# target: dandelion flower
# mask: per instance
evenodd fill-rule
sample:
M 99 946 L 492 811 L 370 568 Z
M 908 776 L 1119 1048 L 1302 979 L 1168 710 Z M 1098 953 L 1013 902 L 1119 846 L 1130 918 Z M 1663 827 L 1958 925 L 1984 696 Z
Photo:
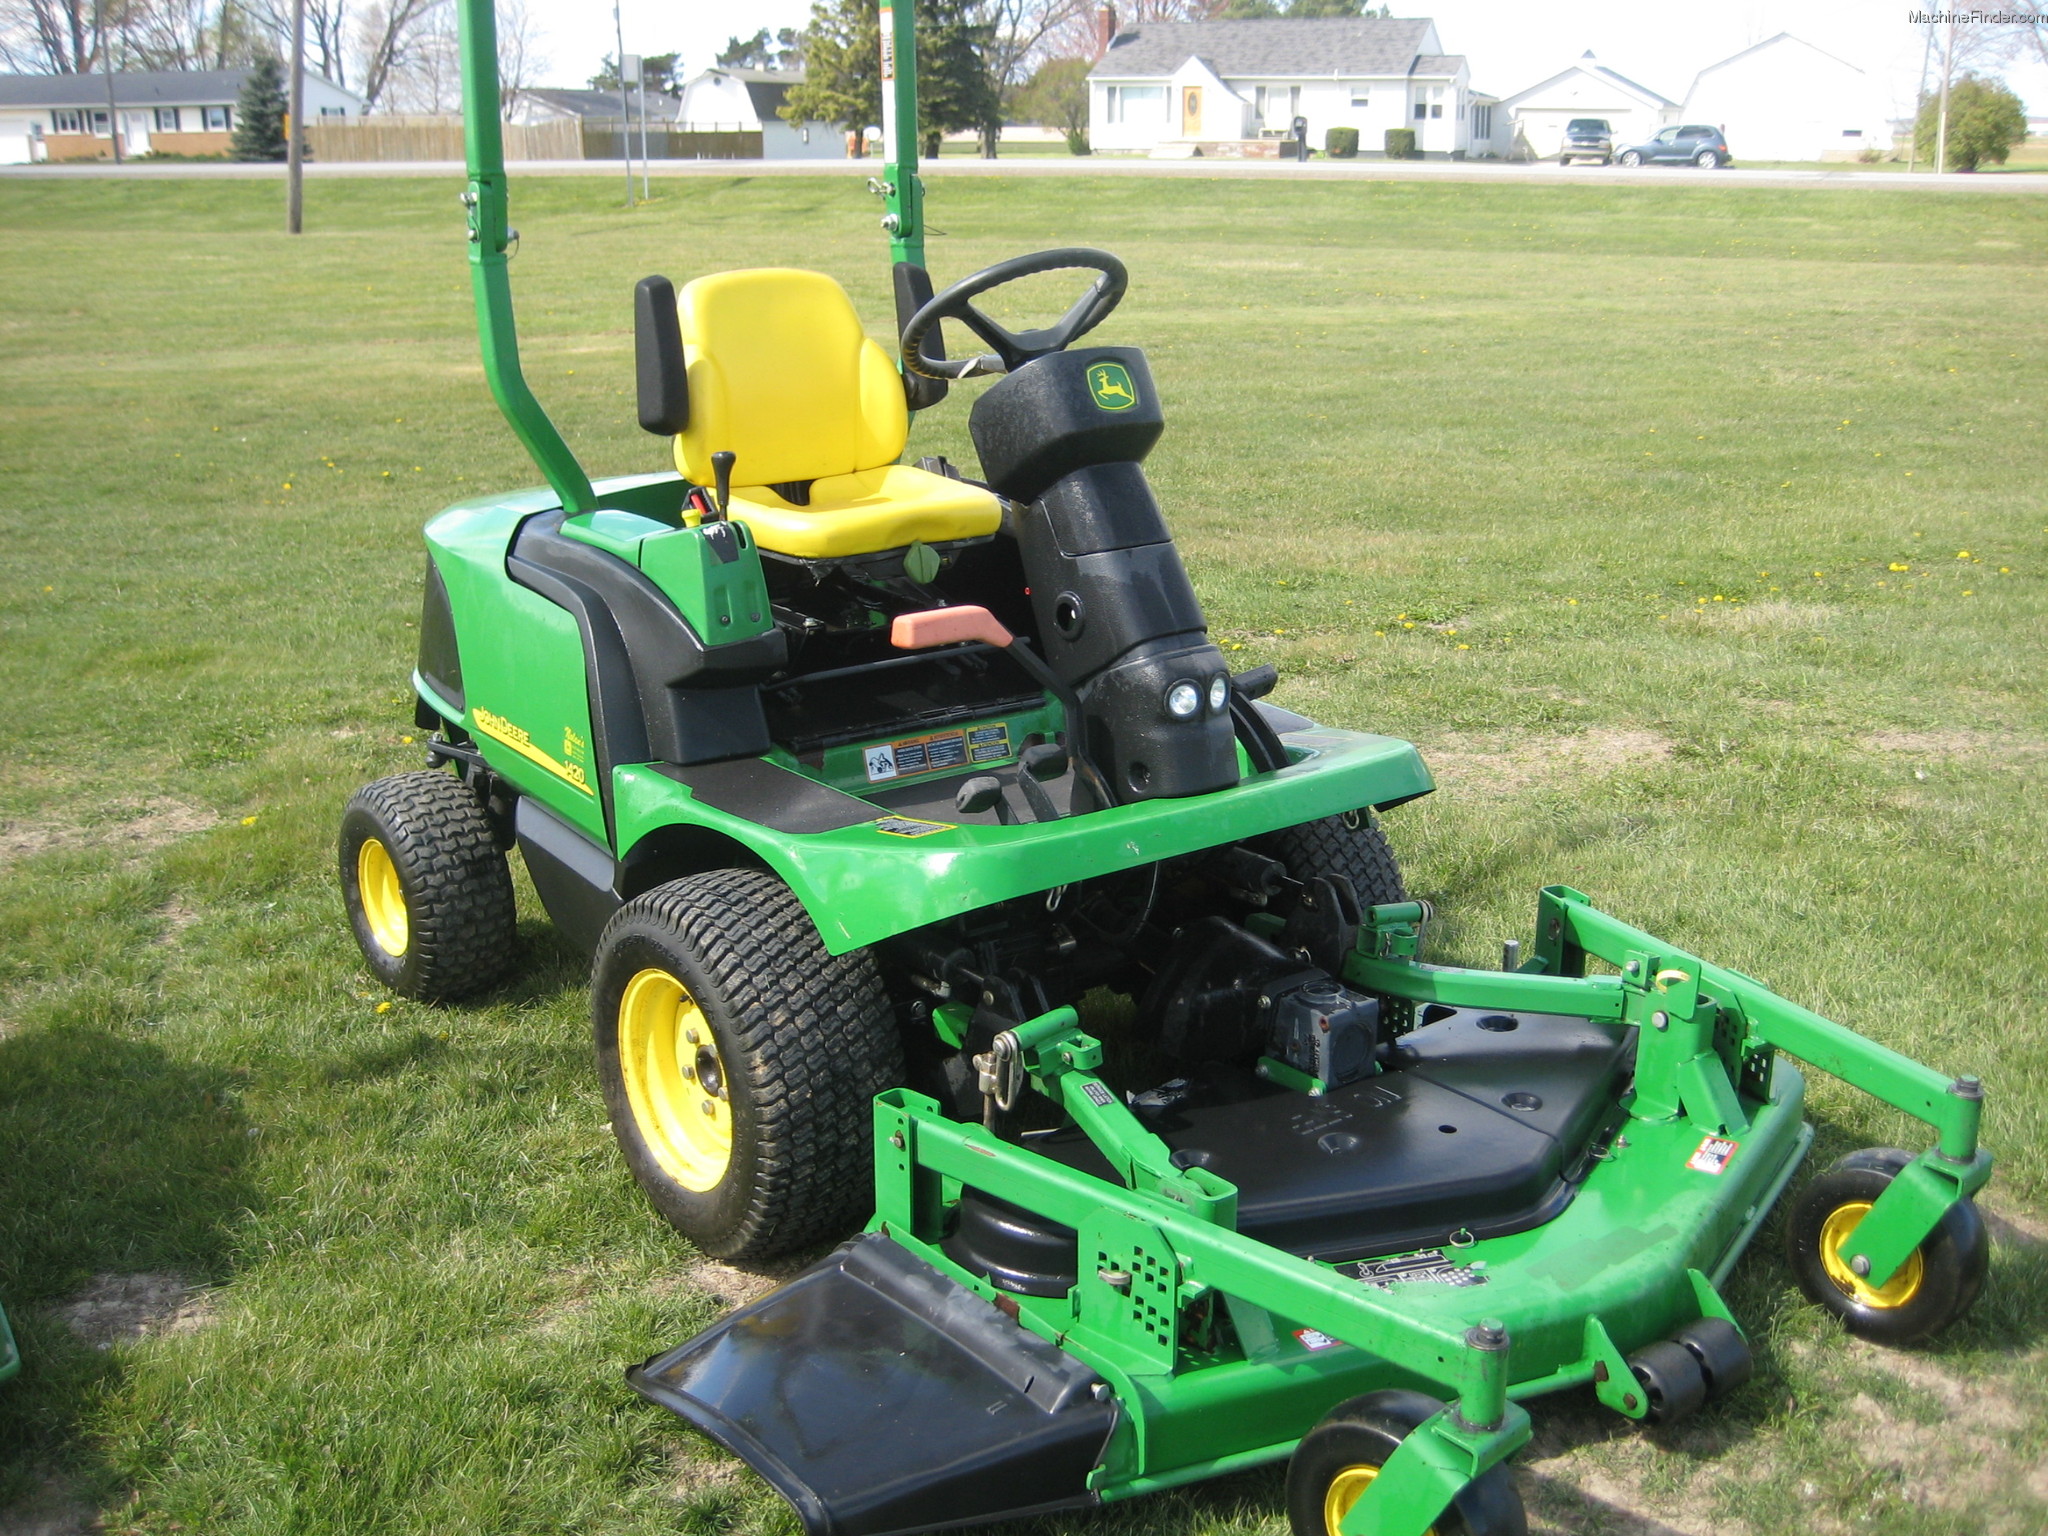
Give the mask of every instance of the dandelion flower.
M 378 1014 L 383 1014 L 388 1012 L 392 1009 L 392 1004 L 388 999 L 377 1004 L 374 1011 Z
M 255 825 L 258 819 L 257 815 L 252 814 L 241 819 L 241 825 L 247 827 Z

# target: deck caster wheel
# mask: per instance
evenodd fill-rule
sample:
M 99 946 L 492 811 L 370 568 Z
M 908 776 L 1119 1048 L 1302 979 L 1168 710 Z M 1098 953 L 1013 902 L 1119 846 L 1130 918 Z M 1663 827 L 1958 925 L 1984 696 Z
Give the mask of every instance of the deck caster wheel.
M 1752 1352 L 1740 1333 L 1730 1322 L 1718 1317 L 1706 1317 L 1678 1331 L 1674 1340 L 1691 1354 L 1701 1369 L 1709 1398 L 1719 1399 L 1749 1380 L 1755 1367 Z
M 802 905 L 784 883 L 761 871 L 728 869 L 668 882 L 621 906 L 600 937 L 591 986 L 598 1071 L 616 1138 L 631 1172 L 658 1213 L 706 1254 L 755 1263 L 846 1234 L 872 1207 L 872 1098 L 903 1080 L 902 1041 L 875 962 L 866 951 L 830 956 Z
M 1981 1288 L 1988 1265 L 1988 1240 L 1981 1216 L 1968 1198 L 1949 1209 L 1926 1239 L 1882 1286 L 1874 1286 L 1855 1272 L 1848 1244 L 1856 1225 L 1914 1155 L 1901 1149 L 1877 1148 L 1854 1152 L 1839 1160 L 1808 1187 L 1790 1213 L 1786 1229 L 1787 1258 L 1805 1295 L 1840 1318 L 1849 1333 L 1890 1346 L 1914 1343 L 1933 1335 L 1968 1309 Z
M 1689 1416 L 1702 1406 L 1708 1394 L 1707 1378 L 1699 1360 L 1682 1344 L 1669 1340 L 1656 1342 L 1628 1357 L 1627 1363 L 1644 1389 L 1647 1405 L 1644 1422 L 1666 1427 Z
M 379 779 L 357 791 L 344 811 L 339 840 L 339 874 L 348 918 L 364 957 L 379 980 L 402 996 L 430 1002 L 448 1001 L 486 989 L 506 973 L 516 934 L 515 900 L 505 854 L 498 845 L 487 813 L 472 790 L 446 772 L 416 771 Z
M 1443 1403 L 1418 1392 L 1385 1389 L 1348 1400 L 1330 1411 L 1298 1445 L 1289 1466 L 1287 1496 L 1291 1536 L 1340 1536 L 1339 1522 L 1374 1480 L 1403 1438 L 1442 1409 Z M 1524 1506 L 1505 1465 L 1496 1465 L 1464 1488 L 1430 1528 L 1432 1536 L 1527 1536 Z

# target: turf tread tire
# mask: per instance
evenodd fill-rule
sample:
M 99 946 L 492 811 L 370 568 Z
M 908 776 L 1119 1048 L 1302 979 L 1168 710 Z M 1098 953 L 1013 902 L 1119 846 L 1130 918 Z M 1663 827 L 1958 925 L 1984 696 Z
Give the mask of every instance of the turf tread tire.
M 1358 812 L 1355 829 L 1344 816 L 1332 816 L 1286 828 L 1253 840 L 1253 849 L 1283 862 L 1294 879 L 1305 882 L 1317 875 L 1343 874 L 1350 879 L 1362 907 L 1407 901 L 1407 891 L 1395 854 L 1376 818 L 1365 812 Z
M 1325 1494 L 1334 1477 L 1347 1467 L 1363 1465 L 1383 1466 L 1404 1438 L 1442 1409 L 1444 1404 L 1420 1392 L 1389 1388 L 1352 1398 L 1332 1408 L 1298 1445 L 1288 1466 L 1287 1503 L 1292 1536 L 1329 1536 L 1325 1518 Z M 1430 1528 L 1435 1536 L 1528 1536 L 1526 1510 L 1506 1464 L 1496 1464 L 1461 1490 Z
M 445 771 L 419 770 L 378 779 L 355 792 L 343 813 L 338 853 L 344 900 L 358 944 L 379 981 L 404 996 L 431 1003 L 453 1001 L 489 989 L 509 971 L 516 939 L 516 903 L 506 856 L 498 844 L 488 814 L 469 787 Z M 393 861 L 405 899 L 409 932 L 406 953 L 392 957 L 370 934 L 358 887 L 358 850 L 369 835 L 379 837 Z
M 671 881 L 633 899 L 611 918 L 599 942 L 593 978 L 593 1019 L 600 1075 L 615 1134 L 632 1172 L 658 1213 L 706 1254 L 741 1262 L 762 1262 L 842 1236 L 870 1213 L 873 1198 L 872 1099 L 903 1081 L 902 1039 L 875 960 L 866 950 L 831 956 L 802 904 L 784 883 L 764 871 L 725 868 Z M 631 976 L 647 961 L 668 962 L 702 1009 L 724 1060 L 733 1108 L 733 1160 L 726 1179 L 705 1194 L 687 1190 L 666 1176 L 641 1139 L 628 1104 L 619 1062 L 618 1004 Z

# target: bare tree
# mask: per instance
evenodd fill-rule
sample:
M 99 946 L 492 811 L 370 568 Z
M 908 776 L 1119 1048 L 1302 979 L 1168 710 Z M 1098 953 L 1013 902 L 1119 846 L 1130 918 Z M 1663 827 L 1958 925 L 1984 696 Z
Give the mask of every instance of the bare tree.
M 543 50 L 547 35 L 533 19 L 524 0 L 499 0 L 496 6 L 501 115 L 509 116 L 521 94 L 549 64 Z
M 347 0 L 305 0 L 305 50 L 308 70 L 337 85 L 347 86 L 350 33 Z M 292 24 L 293 0 L 254 0 L 249 12 L 261 29 L 274 39 L 280 54 L 289 46 Z
M 10 70 L 25 73 L 60 74 L 87 73 L 97 65 L 98 50 L 93 28 L 93 0 L 0 0 L 0 61 Z
M 406 76 L 424 69 L 435 74 L 440 41 L 436 21 L 447 8 L 447 0 L 375 0 L 358 15 L 358 41 L 361 60 L 361 92 L 370 111 L 389 106 L 393 85 L 402 85 Z

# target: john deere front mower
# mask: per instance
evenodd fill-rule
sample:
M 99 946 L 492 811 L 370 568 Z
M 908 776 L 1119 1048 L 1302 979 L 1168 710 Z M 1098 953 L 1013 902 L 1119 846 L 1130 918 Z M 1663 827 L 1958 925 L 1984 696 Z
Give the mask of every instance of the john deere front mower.
M 1430 908 L 1409 896 L 1377 818 L 1433 789 L 1412 744 L 1316 723 L 1268 702 L 1274 671 L 1229 672 L 1142 468 L 1166 426 L 1144 353 L 1098 339 L 1128 282 L 1114 255 L 1077 247 L 1012 258 L 936 293 L 924 267 L 910 8 L 882 12 L 896 328 L 880 346 L 829 275 L 768 269 L 642 279 L 635 294 L 640 424 L 673 443 L 676 470 L 591 483 L 520 379 L 505 267 L 508 243 L 490 5 L 463 0 L 470 252 L 489 380 L 548 487 L 461 504 L 432 520 L 415 718 L 433 733 L 428 767 L 366 786 L 343 817 L 340 878 L 363 954 L 391 987 L 433 1001 L 486 991 L 516 958 L 508 854 L 516 846 L 554 923 L 589 952 L 598 1074 L 625 1162 L 658 1210 L 699 1250 L 745 1263 L 852 1238 L 777 1292 L 628 1373 L 633 1385 L 739 1455 L 791 1501 L 811 1536 L 882 1536 L 1096 1503 L 1290 1457 L 1289 1517 L 1300 1536 L 1523 1529 L 1505 1459 L 1530 1435 L 1526 1399 L 1580 1385 L 1625 1418 L 1669 1423 L 1744 1382 L 1751 1354 L 1719 1290 L 1793 1177 L 1811 1141 L 1795 1055 L 1927 1123 L 1931 1147 L 1855 1153 L 1811 1183 L 1788 1215 L 1789 1260 L 1807 1294 L 1856 1332 L 1893 1343 L 1923 1339 L 1969 1306 L 1984 1274 L 1980 1094 L 1552 887 L 1498 971 L 1442 967 L 1421 959 Z M 1086 276 L 1072 309 L 1042 330 L 1009 330 L 978 303 L 1002 284 L 1052 271 Z M 978 466 L 907 455 L 911 417 L 985 377 L 967 418 Z M 1077 1009 L 1105 992 L 1129 999 L 1098 1037 Z

